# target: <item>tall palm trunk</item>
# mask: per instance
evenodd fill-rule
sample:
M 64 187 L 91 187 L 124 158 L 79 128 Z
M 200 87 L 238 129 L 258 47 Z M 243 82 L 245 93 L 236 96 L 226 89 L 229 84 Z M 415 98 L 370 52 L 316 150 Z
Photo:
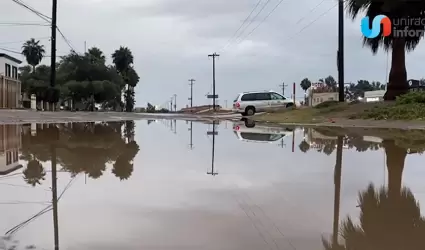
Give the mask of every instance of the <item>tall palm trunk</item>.
M 394 38 L 392 46 L 392 54 L 391 69 L 389 75 L 389 81 L 386 92 L 384 96 L 384 100 L 395 100 L 397 96 L 407 93 L 409 86 L 407 82 L 407 75 L 405 59 L 405 38 Z
M 388 174 L 388 188 L 389 196 L 394 198 L 399 197 L 402 185 L 402 175 L 404 167 L 405 160 L 407 153 L 406 149 L 404 149 L 396 145 L 394 140 L 388 141 L 390 140 L 384 140 L 383 145 L 385 149 L 386 157 L 386 162 Z

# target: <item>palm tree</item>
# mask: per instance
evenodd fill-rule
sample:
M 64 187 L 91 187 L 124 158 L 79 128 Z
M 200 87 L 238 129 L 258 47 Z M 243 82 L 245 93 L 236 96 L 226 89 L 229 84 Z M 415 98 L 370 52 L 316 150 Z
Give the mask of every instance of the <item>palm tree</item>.
M 133 63 L 134 58 L 130 49 L 126 47 L 122 47 L 122 46 L 112 54 L 113 62 L 120 73 L 126 73 L 127 69 L 128 71 L 130 67 Z
M 106 60 L 105 56 L 101 50 L 100 49 L 96 47 L 91 47 L 93 48 L 88 49 L 88 51 L 86 54 L 86 55 L 90 60 L 91 63 L 104 65 Z
M 304 97 L 305 100 L 304 101 L 306 105 L 308 102 L 308 100 L 306 92 L 311 86 L 312 85 L 310 80 L 308 78 L 304 78 L 301 82 L 300 85 L 301 87 L 304 91 L 305 92 Z
M 132 111 L 132 108 L 134 104 L 134 93 L 133 88 L 134 87 L 130 86 L 129 72 L 133 63 L 134 58 L 130 49 L 121 46 L 121 47 L 112 54 L 113 62 L 116 68 L 123 78 L 125 83 L 126 83 L 125 98 L 126 104 L 126 111 L 128 112 Z
M 46 173 L 43 167 L 39 161 L 37 160 L 30 160 L 28 163 L 27 168 L 23 171 L 24 177 L 24 179 L 26 182 L 34 187 L 38 184 L 39 185 L 41 184 L 40 180 L 45 180 L 45 177 Z
M 301 152 L 305 153 L 309 151 L 310 147 L 310 145 L 305 141 L 307 140 L 303 140 L 299 145 L 299 150 L 300 148 Z
M 380 46 L 386 51 L 392 50 L 392 56 L 391 69 L 389 75 L 389 80 L 386 93 L 384 97 L 385 100 L 395 100 L 396 96 L 402 95 L 408 91 L 409 86 L 407 82 L 407 77 L 405 57 L 406 50 L 411 51 L 415 49 L 424 34 L 422 32 L 420 36 L 406 36 L 402 37 L 398 36 L 394 36 L 394 31 L 388 36 L 384 37 L 380 35 L 375 38 L 368 39 L 364 37 L 363 44 L 367 46 L 372 50 L 373 54 L 377 53 Z M 359 13 L 365 11 L 367 16 L 372 20 L 375 16 L 383 14 L 390 18 L 391 20 L 403 18 L 416 19 L 422 20 L 425 15 L 425 1 L 413 1 L 395 0 L 391 1 L 373 0 L 347 0 L 348 7 L 348 11 L 353 20 L 357 17 Z M 421 25 L 412 24 L 407 25 L 401 24 L 396 26 L 397 30 L 421 30 L 425 28 Z
M 31 39 L 25 42 L 22 47 L 22 54 L 26 57 L 27 63 L 33 67 L 33 72 L 35 72 L 35 67 L 40 63 L 43 58 L 45 53 L 44 46 L 45 45 L 40 45 L 40 40 L 36 41 L 34 40 L 36 39 L 32 38 Z

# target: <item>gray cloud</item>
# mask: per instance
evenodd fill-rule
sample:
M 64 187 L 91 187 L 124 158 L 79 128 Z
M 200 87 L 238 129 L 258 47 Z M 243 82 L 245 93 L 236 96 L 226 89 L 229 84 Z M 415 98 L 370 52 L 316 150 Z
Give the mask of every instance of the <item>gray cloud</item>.
M 336 61 L 337 39 L 337 8 L 323 14 L 337 3 L 333 0 L 324 1 L 316 10 L 311 11 L 321 0 L 285 0 L 268 19 L 263 22 L 250 36 L 246 36 L 257 26 L 280 0 L 271 0 L 269 5 L 237 40 L 221 51 L 255 5 L 257 0 L 196 0 L 148 0 L 144 1 L 128 0 L 115 1 L 109 0 L 59 0 L 58 19 L 59 26 L 78 51 L 83 52 L 85 40 L 88 46 L 99 46 L 108 56 L 121 45 L 128 46 L 135 54 L 135 66 L 141 76 L 141 82 L 136 89 L 138 105 L 144 105 L 148 102 L 160 104 L 176 93 L 181 101 L 179 107 L 186 105 L 189 91 L 186 79 L 193 78 L 197 79 L 194 91 L 196 98 L 195 104 L 208 103 L 204 96 L 211 88 L 211 62 L 206 55 L 218 50 L 222 54 L 217 62 L 217 88 L 222 101 L 232 99 L 236 93 L 247 90 L 277 88 L 282 81 L 289 83 L 298 82 L 305 77 L 315 80 L 330 75 L 337 77 Z M 345 23 L 346 82 L 355 81 L 362 78 L 384 82 L 386 78 L 386 53 L 380 52 L 374 56 L 368 49 L 362 47 L 359 20 L 353 21 L 347 17 Z M 0 42 L 0 48 L 2 42 L 19 41 L 34 37 L 48 37 L 50 32 L 49 27 L 8 27 L 0 26 L 0 30 L 4 35 Z M 41 21 L 37 16 L 9 1 L 1 2 L 0 14 L 3 22 Z M 425 55 L 422 43 L 415 51 L 407 55 L 408 78 L 421 78 L 422 74 L 420 63 Z M 51 11 L 50 1 L 44 0 L 26 1 L 36 9 L 48 15 Z M 63 40 L 58 41 L 58 51 L 62 54 L 69 52 L 69 48 Z M 20 50 L 21 43 L 7 44 L 8 49 Z M 46 38 L 43 42 L 49 51 L 49 42 Z M 298 88 L 301 97 L 303 92 Z

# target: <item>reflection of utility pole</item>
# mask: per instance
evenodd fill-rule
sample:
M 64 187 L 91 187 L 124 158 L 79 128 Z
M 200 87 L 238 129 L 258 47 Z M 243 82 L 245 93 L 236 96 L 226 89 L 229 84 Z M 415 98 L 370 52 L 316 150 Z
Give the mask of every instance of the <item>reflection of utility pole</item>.
M 334 208 L 333 229 L 333 236 L 332 243 L 334 247 L 338 246 L 338 236 L 339 222 L 340 200 L 341 181 L 342 163 L 343 139 L 343 136 L 338 136 L 337 142 L 336 163 L 334 171 L 334 184 L 335 188 L 334 195 Z
M 285 84 L 284 83 L 283 81 L 282 84 L 278 85 L 281 87 L 282 87 L 282 94 L 284 97 L 285 93 L 285 88 L 289 85 Z
M 295 127 L 292 134 L 292 152 L 296 151 L 295 150 Z
M 212 135 L 212 154 L 211 167 L 211 171 L 206 173 L 213 176 L 218 175 L 218 173 L 216 172 L 214 172 L 215 154 L 215 136 L 219 134 L 218 133 L 216 130 L 216 123 L 217 122 L 213 121 L 213 127 L 212 131 L 208 131 L 207 134 L 208 135 Z
M 173 126 L 173 120 L 170 120 L 170 127 L 171 131 L 174 131 Z
M 215 86 L 215 61 L 216 57 L 219 57 L 219 54 L 215 53 L 208 55 L 208 57 L 212 57 L 213 59 L 213 93 L 212 97 L 213 101 L 213 111 L 216 111 L 216 99 L 218 96 L 216 95 Z
M 284 142 L 283 138 L 282 138 L 280 143 L 277 145 L 281 146 L 282 149 L 285 145 L 286 148 L 286 144 Z
M 190 98 L 188 98 L 190 102 L 191 113 L 192 111 L 193 113 L 192 107 L 193 109 L 193 86 L 195 79 L 189 79 L 190 83 L 189 86 L 190 84 Z
M 190 121 L 190 127 L 188 129 L 190 132 L 190 142 L 189 146 L 192 151 L 193 149 L 193 123 L 194 122 Z
M 51 152 L 52 156 L 51 163 L 52 164 L 51 168 L 52 172 L 51 171 L 52 185 L 52 201 L 53 213 L 54 233 L 54 249 L 57 250 L 59 249 L 59 243 L 58 222 L 58 210 L 57 201 L 58 203 L 57 196 L 57 179 L 56 158 L 56 149 L 54 145 L 51 145 Z
M 176 120 L 172 120 L 174 121 L 174 134 L 176 134 Z

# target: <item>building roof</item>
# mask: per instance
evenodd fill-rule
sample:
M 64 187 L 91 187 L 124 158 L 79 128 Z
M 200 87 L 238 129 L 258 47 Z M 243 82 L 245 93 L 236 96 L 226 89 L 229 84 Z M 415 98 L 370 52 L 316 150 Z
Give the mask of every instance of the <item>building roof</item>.
M 22 61 L 18 59 L 3 53 L 0 53 L 0 57 L 3 57 L 15 62 L 15 63 L 20 64 L 22 63 Z
M 385 94 L 386 90 L 376 90 L 374 91 L 365 91 L 364 94 L 364 98 L 370 98 L 379 97 L 383 97 Z

